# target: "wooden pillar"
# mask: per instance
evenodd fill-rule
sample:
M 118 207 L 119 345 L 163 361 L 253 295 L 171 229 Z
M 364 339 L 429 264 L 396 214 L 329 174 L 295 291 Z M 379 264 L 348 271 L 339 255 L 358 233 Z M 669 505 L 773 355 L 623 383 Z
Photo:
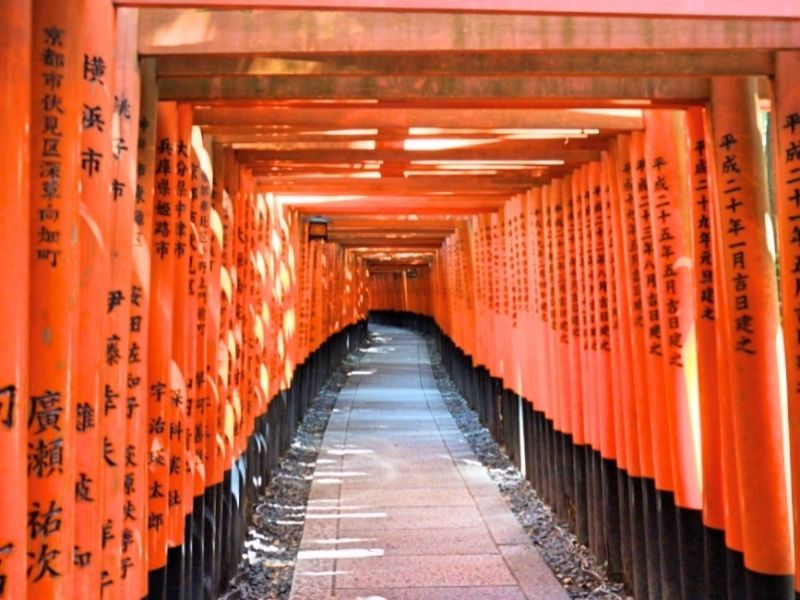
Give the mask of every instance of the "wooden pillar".
M 81 275 L 78 378 L 79 396 L 76 412 L 76 442 L 79 448 L 93 451 L 77 452 L 75 486 L 76 511 L 75 556 L 82 558 L 76 561 L 74 595 L 81 597 L 114 592 L 114 587 L 119 581 L 119 553 L 121 507 L 121 483 L 121 453 L 124 447 L 108 424 L 118 413 L 118 400 L 123 379 L 119 374 L 127 372 L 127 320 L 123 318 L 114 322 L 114 317 L 124 312 L 123 289 L 115 289 L 111 284 L 110 258 L 114 234 L 112 216 L 112 183 L 115 159 L 113 138 L 115 65 L 114 55 L 115 29 L 114 8 L 106 3 L 86 2 L 83 8 L 83 51 L 81 175 Z M 130 244 L 130 227 L 124 242 L 126 249 Z M 108 560 L 116 551 L 116 560 Z
M 148 500 L 147 522 L 148 526 L 148 562 L 149 576 L 148 593 L 151 598 L 164 598 L 166 594 L 166 575 L 169 522 L 168 498 L 170 489 L 170 449 L 169 438 L 173 383 L 175 379 L 172 357 L 173 301 L 175 290 L 175 256 L 177 212 L 175 191 L 177 183 L 176 166 L 176 152 L 178 141 L 178 122 L 177 105 L 173 102 L 159 102 L 157 109 L 156 149 L 154 175 L 154 193 L 150 283 L 149 344 L 147 373 L 148 395 L 148 476 L 147 480 Z
M 140 362 L 129 362 L 126 385 L 125 406 L 126 429 L 125 438 L 126 456 L 124 486 L 121 574 L 123 598 L 142 598 L 148 591 L 148 559 L 146 550 L 149 536 L 148 517 L 148 499 L 149 495 L 148 474 L 150 454 L 148 441 L 149 421 L 148 407 L 149 393 L 148 373 L 151 284 L 151 252 L 154 230 L 153 225 L 155 191 L 154 187 L 157 116 L 157 87 L 155 79 L 155 60 L 146 58 L 141 65 L 140 102 L 131 104 L 131 120 L 126 126 L 138 126 L 137 157 L 134 173 L 120 171 L 130 178 L 125 190 L 133 193 L 133 233 L 131 247 L 131 274 L 128 291 L 130 327 L 129 350 L 136 349 L 142 358 Z M 118 79 L 119 90 L 131 100 L 137 95 L 135 81 L 122 74 Z M 123 45 L 126 38 L 120 31 L 120 50 L 135 51 L 135 37 L 136 27 L 132 27 L 134 35 L 129 45 Z M 124 8 L 118 14 L 120 28 L 126 20 Z M 136 458 L 128 461 L 128 451 Z M 134 120 L 138 104 L 138 118 Z
M 800 296 L 800 92 L 796 84 L 797 71 L 800 66 L 800 51 L 776 52 L 776 77 L 774 83 L 775 108 L 774 113 L 774 131 L 777 144 L 775 162 L 777 183 L 776 212 L 778 236 L 778 253 L 780 261 L 783 334 L 787 375 L 789 434 L 791 453 L 795 556 L 795 590 L 800 594 L 800 553 L 797 546 L 800 541 L 800 457 L 800 314 L 797 309 Z
M 714 275 L 715 257 L 713 223 L 711 211 L 712 185 L 706 150 L 705 116 L 703 109 L 698 107 L 687 110 L 686 117 L 691 189 L 691 226 L 696 320 L 697 372 L 700 404 L 702 451 L 702 482 L 704 536 L 706 595 L 716 598 L 727 598 L 726 561 L 724 552 L 726 523 L 729 517 L 725 508 L 726 492 L 722 452 L 721 395 L 726 387 L 721 383 L 727 380 L 727 371 L 718 369 L 717 356 L 718 294 L 715 294 Z
M 84 59 L 82 51 L 82 2 L 64 3 L 48 0 L 37 0 L 33 5 L 31 107 L 31 162 L 37 166 L 31 173 L 30 236 L 30 283 L 35 293 L 30 296 L 29 397 L 25 410 L 28 430 L 27 455 L 28 489 L 27 516 L 28 531 L 27 592 L 29 597 L 67 598 L 73 595 L 74 565 L 73 549 L 75 526 L 75 433 L 77 398 L 76 358 L 78 349 L 79 255 L 79 190 L 82 159 L 80 150 L 81 90 Z
M 31 95 L 31 26 L 32 10 L 30 0 L 15 0 L 5 3 L 0 11 L 0 78 L 4 83 L 0 91 L 0 118 L 4 124 L 4 149 L 0 163 L 0 189 L 4 190 L 6 200 L 0 203 L 0 255 L 4 260 L 5 275 L 11 289 L 0 298 L 0 445 L 4 450 L 4 458 L 0 466 L 0 478 L 6 489 L 0 497 L 0 598 L 23 598 L 25 594 L 27 560 L 26 556 L 27 530 L 27 485 L 25 461 L 28 384 L 28 337 L 31 230 L 30 146 L 31 106 L 26 100 Z M 41 196 L 33 195 L 34 207 L 40 208 Z
M 109 370 L 103 398 L 104 447 L 109 455 L 102 464 L 104 471 L 103 539 L 105 543 L 102 570 L 105 597 L 141 598 L 145 591 L 143 585 L 146 574 L 143 552 L 146 456 L 144 399 L 134 407 L 129 407 L 128 400 L 132 382 L 129 378 L 134 365 L 141 374 L 146 367 L 147 353 L 141 344 L 142 322 L 134 318 L 133 287 L 135 231 L 138 227 L 140 201 L 137 182 L 140 123 L 140 103 L 141 81 L 137 48 L 138 10 L 121 8 L 116 10 L 115 69 L 112 123 L 111 242 L 109 298 L 112 294 L 123 301 L 108 314 L 111 334 L 118 335 L 127 349 L 126 358 L 117 369 Z M 129 496 L 136 499 L 135 504 L 128 505 Z M 135 514 L 127 512 L 133 505 Z
M 741 500 L 747 597 L 789 598 L 793 595 L 791 574 L 794 570 L 787 498 L 776 340 L 779 320 L 774 257 L 770 254 L 766 221 L 769 213 L 763 150 L 757 123 L 756 83 L 753 79 L 721 77 L 713 79 L 711 111 L 717 194 L 715 208 L 719 216 L 723 249 L 721 272 L 724 279 L 723 302 L 730 308 L 724 326 L 729 332 L 730 346 L 721 350 L 728 354 L 731 367 L 731 405 L 737 450 L 737 460 Z

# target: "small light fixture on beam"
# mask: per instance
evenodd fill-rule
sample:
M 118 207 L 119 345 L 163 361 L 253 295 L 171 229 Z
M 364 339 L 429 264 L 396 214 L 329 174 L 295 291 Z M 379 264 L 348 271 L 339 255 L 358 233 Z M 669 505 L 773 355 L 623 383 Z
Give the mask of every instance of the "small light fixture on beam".
M 310 217 L 308 221 L 309 228 L 308 229 L 308 241 L 313 241 L 318 240 L 327 241 L 328 237 L 328 221 L 324 218 L 320 216 Z

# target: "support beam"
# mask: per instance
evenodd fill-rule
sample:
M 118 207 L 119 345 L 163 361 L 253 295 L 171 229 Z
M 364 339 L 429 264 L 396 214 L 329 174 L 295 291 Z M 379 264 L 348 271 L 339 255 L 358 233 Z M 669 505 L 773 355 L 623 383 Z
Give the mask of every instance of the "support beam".
M 643 130 L 642 112 L 636 109 L 560 109 L 500 108 L 470 107 L 462 110 L 444 110 L 440 106 L 422 107 L 388 107 L 375 104 L 365 104 L 360 106 L 338 107 L 319 106 L 290 111 L 284 107 L 250 106 L 244 111 L 241 106 L 220 106 L 208 105 L 195 107 L 195 123 L 203 127 L 204 131 L 212 133 L 219 131 L 232 134 L 242 129 L 253 131 L 258 127 L 276 127 L 275 132 L 287 126 L 329 128 L 333 122 L 337 128 L 398 128 L 421 127 L 456 128 L 476 127 L 506 129 L 511 128 L 597 128 L 603 130 Z
M 531 106 L 582 106 L 602 104 L 606 101 L 625 100 L 627 105 L 633 105 L 632 100 L 640 101 L 639 106 L 648 106 L 655 102 L 676 105 L 703 103 L 708 99 L 710 88 L 709 79 L 691 78 L 561 77 L 493 76 L 444 77 L 370 75 L 366 76 L 323 76 L 311 78 L 301 78 L 289 76 L 253 77 L 215 77 L 206 79 L 166 78 L 159 81 L 160 97 L 169 100 L 213 101 L 218 100 L 333 100 L 410 101 L 438 99 L 473 101 L 478 97 L 484 100 L 522 101 Z
M 632 5 L 626 0 L 615 0 L 598 3 L 591 0 L 561 0 L 556 8 L 549 0 L 507 0 L 496 4 L 488 3 L 484 0 L 438 0 L 434 2 L 423 0 L 113 0 L 117 6 L 164 7 L 242 8 L 303 9 L 324 10 L 437 11 L 503 13 L 624 16 L 629 15 L 654 16 L 790 18 L 800 16 L 800 8 L 790 3 L 754 3 L 747 0 L 706 0 L 700 3 L 689 0 L 652 0 Z
M 691 19 L 670 18 L 654 19 L 624 16 L 611 19 L 587 16 L 532 16 L 507 14 L 468 14 L 405 12 L 350 12 L 287 10 L 253 11 L 236 10 L 214 11 L 195 9 L 178 10 L 156 9 L 141 12 L 139 48 L 142 55 L 196 54 L 201 55 L 258 55 L 298 53 L 393 52 L 405 47 L 422 53 L 440 51 L 502 51 L 507 52 L 601 50 L 730 50 L 795 48 L 800 37 L 800 22 L 793 21 L 701 18 Z M 760 2 L 761 6 L 783 4 L 785 16 L 796 16 L 800 8 L 789 8 L 790 2 Z M 697 4 L 688 0 L 677 0 L 674 5 Z
M 503 194 L 510 195 L 517 191 L 522 191 L 539 184 L 539 180 L 530 176 L 502 178 L 498 177 L 458 176 L 447 177 L 441 176 L 424 176 L 409 178 L 396 177 L 372 180 L 355 179 L 327 181 L 306 181 L 271 183 L 267 177 L 260 177 L 258 172 L 254 170 L 254 176 L 258 179 L 260 186 L 265 191 L 295 193 L 306 191 L 318 194 L 348 194 L 381 195 L 425 194 L 429 195 L 455 193 L 466 196 L 492 194 Z
M 158 78 L 234 76 L 315 76 L 376 74 L 399 75 L 477 75 L 578 76 L 621 76 L 625 77 L 738 75 L 771 76 L 774 72 L 774 55 L 769 50 L 691 51 L 667 51 L 621 52 L 609 51 L 577 52 L 571 51 L 502 54 L 477 52 L 456 54 L 443 52 L 435 55 L 402 53 L 341 55 L 301 54 L 297 56 L 266 57 L 260 56 L 164 56 L 158 59 Z
M 581 163 L 600 159 L 600 151 L 605 144 L 593 140 L 585 145 L 582 140 L 573 140 L 566 144 L 564 140 L 547 140 L 539 143 L 530 142 L 515 144 L 488 144 L 466 149 L 448 150 L 424 152 L 420 151 L 386 150 L 363 151 L 359 150 L 318 150 L 278 151 L 244 150 L 237 151 L 237 160 L 244 164 L 257 166 L 276 161 L 294 161 L 306 164 L 317 163 L 337 164 L 346 163 L 360 163 L 366 161 L 381 161 L 402 162 L 435 160 L 442 161 L 479 161 L 492 160 L 496 161 L 519 160 L 562 160 L 569 163 Z

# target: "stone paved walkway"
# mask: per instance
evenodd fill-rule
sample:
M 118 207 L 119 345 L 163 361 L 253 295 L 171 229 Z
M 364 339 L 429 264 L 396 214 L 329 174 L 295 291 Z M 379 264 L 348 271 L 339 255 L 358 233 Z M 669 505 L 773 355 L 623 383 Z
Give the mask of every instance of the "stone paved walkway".
M 435 384 L 424 339 L 409 331 L 372 325 L 380 343 L 369 348 L 359 366 L 351 372 L 328 424 L 314 474 L 304 532 L 293 581 L 293 600 L 322 600 L 328 598 L 355 600 L 427 600 L 564 599 L 568 596 L 536 552 L 484 468 L 475 457 L 444 404 Z

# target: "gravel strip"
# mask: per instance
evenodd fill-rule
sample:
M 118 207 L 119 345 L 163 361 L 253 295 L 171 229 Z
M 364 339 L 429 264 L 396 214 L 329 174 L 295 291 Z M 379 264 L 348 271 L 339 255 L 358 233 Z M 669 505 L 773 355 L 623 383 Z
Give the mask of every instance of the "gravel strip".
M 334 373 L 310 405 L 293 439 L 291 446 L 273 474 L 271 482 L 259 499 L 254 512 L 253 522 L 249 527 L 245 547 L 237 575 L 233 578 L 229 591 L 221 596 L 220 600 L 283 600 L 289 598 L 297 553 L 302 539 L 307 503 L 316 462 L 325 429 L 339 393 L 347 379 L 347 375 L 362 357 L 365 345 L 351 353 Z
M 488 470 L 491 477 L 543 559 L 573 599 L 633 599 L 625 594 L 622 584 L 609 580 L 604 565 L 600 564 L 587 547 L 579 543 L 575 537 L 553 512 L 551 508 L 539 498 L 536 492 L 494 440 L 487 428 L 480 424 L 477 414 L 469 407 L 447 374 L 433 340 L 428 337 L 428 346 L 437 387 L 442 395 L 445 403 L 478 459 Z

